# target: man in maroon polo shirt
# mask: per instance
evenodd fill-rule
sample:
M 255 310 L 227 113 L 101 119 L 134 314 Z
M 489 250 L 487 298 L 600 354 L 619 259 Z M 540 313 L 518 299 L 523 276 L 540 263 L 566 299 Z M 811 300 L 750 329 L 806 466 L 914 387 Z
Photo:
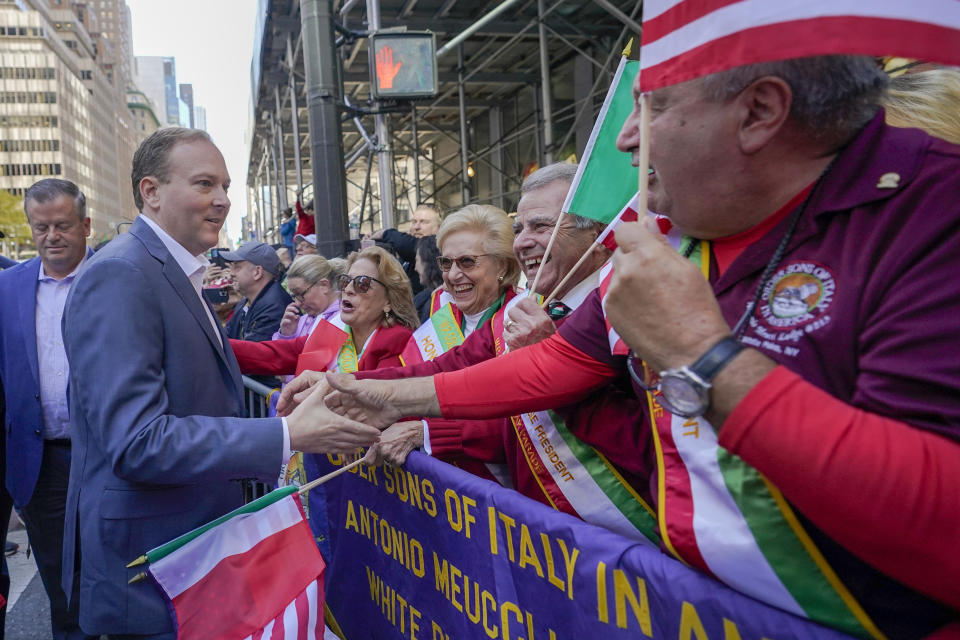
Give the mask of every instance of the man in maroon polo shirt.
M 637 393 L 650 396 L 647 423 L 659 455 L 654 494 L 665 549 L 738 590 L 786 610 L 862 637 L 921 637 L 958 619 L 960 566 L 951 533 L 960 529 L 960 360 L 955 340 L 960 328 L 960 255 L 953 246 L 960 224 L 960 149 L 915 130 L 887 128 L 877 104 L 885 80 L 868 58 L 823 57 L 742 67 L 652 94 L 650 204 L 690 238 L 681 256 L 669 248 L 648 224 L 625 225 L 618 234 L 614 279 L 604 301 L 609 320 L 636 355 L 629 360 Z M 370 423 L 389 421 L 391 412 L 476 418 L 564 403 L 626 372 L 627 357 L 611 355 L 600 293 L 595 293 L 549 340 L 468 369 L 404 383 L 335 383 L 344 388 L 327 402 L 365 413 Z M 636 113 L 626 124 L 618 145 L 631 152 L 639 144 Z M 517 384 L 502 384 L 509 371 Z

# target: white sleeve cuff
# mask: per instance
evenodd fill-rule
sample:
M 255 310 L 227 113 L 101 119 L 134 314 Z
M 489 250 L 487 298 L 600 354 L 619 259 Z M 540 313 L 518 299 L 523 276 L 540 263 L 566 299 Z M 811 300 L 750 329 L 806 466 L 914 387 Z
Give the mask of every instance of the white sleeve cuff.
M 421 420 L 423 428 L 423 449 L 426 454 L 432 456 L 432 448 L 430 444 L 429 430 L 427 420 Z
M 286 417 L 281 417 L 283 436 L 283 449 L 282 453 L 281 466 L 285 467 L 287 465 L 292 454 L 290 444 L 290 438 L 289 429 Z

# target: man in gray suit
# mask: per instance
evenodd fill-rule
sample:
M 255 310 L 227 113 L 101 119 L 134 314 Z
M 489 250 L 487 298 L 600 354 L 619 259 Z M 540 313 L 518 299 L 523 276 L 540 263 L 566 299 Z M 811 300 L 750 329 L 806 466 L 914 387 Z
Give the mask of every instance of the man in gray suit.
M 129 230 L 93 256 L 75 282 L 68 299 L 63 322 L 64 343 L 71 366 L 70 403 L 73 455 L 65 522 L 64 577 L 66 588 L 77 553 L 82 554 L 80 585 L 80 625 L 85 632 L 120 637 L 174 638 L 174 624 L 155 586 L 147 580 L 127 585 L 137 571 L 124 566 L 142 553 L 241 505 L 241 477 L 273 481 L 291 451 L 348 452 L 377 440 L 377 430 L 333 416 L 319 398 L 288 418 L 243 419 L 243 386 L 236 359 L 200 289 L 207 262 L 203 253 L 215 244 L 230 207 L 227 191 L 230 181 L 222 156 L 205 132 L 180 128 L 165 128 L 144 140 L 133 159 L 132 184 L 140 215 Z

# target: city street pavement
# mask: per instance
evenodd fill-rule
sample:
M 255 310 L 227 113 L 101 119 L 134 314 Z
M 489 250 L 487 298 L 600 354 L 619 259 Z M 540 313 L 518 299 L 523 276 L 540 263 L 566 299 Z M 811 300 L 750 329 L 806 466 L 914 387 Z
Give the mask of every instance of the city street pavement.
M 18 553 L 6 558 L 11 579 L 9 600 L 6 618 L 5 640 L 52 640 L 49 603 L 40 578 L 33 555 L 28 558 L 26 554 L 27 544 L 26 532 L 13 515 L 8 540 L 18 544 Z

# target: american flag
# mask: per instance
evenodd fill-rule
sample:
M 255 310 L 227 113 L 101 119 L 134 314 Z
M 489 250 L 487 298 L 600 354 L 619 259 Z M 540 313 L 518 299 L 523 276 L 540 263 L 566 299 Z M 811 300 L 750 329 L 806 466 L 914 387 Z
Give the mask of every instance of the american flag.
M 741 0 L 645 0 L 643 10 L 643 37 L 640 59 L 641 88 L 645 92 L 746 64 L 827 54 L 895 55 L 960 66 L 960 1 L 956 0 Z

